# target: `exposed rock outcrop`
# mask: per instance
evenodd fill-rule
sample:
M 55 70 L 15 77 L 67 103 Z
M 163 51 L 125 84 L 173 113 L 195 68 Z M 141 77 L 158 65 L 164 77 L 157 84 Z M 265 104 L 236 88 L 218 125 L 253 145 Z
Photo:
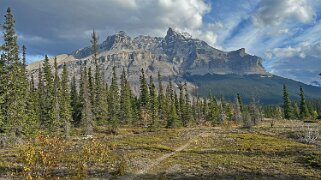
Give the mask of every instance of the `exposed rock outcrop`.
M 138 91 L 138 82 L 141 68 L 144 68 L 147 74 L 156 77 L 159 70 L 166 82 L 170 77 L 177 83 L 185 81 L 182 77 L 187 74 L 194 75 L 217 74 L 236 74 L 240 75 L 257 74 L 268 74 L 263 67 L 261 61 L 263 60 L 259 57 L 250 55 L 246 53 L 244 48 L 236 51 L 228 52 L 221 51 L 210 46 L 206 42 L 196 39 L 186 33 L 181 33 L 169 28 L 164 38 L 159 37 L 141 36 L 132 38 L 122 31 L 116 34 L 106 37 L 108 38 L 99 45 L 99 61 L 104 72 L 104 77 L 108 84 L 111 80 L 112 68 L 114 65 L 119 74 L 123 67 L 127 72 L 129 80 L 133 86 L 134 91 Z M 62 70 L 62 64 L 66 63 L 72 75 L 79 77 L 79 74 L 81 65 L 90 66 L 95 66 L 91 59 L 92 53 L 90 46 L 75 51 L 68 55 L 61 55 L 57 56 L 59 66 Z M 41 61 L 29 65 L 28 70 L 36 77 L 39 66 Z

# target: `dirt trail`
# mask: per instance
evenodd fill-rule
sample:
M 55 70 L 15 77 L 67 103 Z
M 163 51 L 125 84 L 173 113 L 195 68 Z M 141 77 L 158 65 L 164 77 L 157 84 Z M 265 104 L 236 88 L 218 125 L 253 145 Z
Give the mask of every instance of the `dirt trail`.
M 154 160 L 153 161 L 152 163 L 145 166 L 145 167 L 138 171 L 133 175 L 129 178 L 125 178 L 128 179 L 134 179 L 140 175 L 146 174 L 153 168 L 158 165 L 163 161 L 168 158 L 185 149 L 193 142 L 198 138 L 202 136 L 203 137 L 204 137 L 208 136 L 210 132 L 203 132 L 192 138 L 186 143 L 183 145 L 174 150 L 173 152 L 169 153 L 166 154 Z

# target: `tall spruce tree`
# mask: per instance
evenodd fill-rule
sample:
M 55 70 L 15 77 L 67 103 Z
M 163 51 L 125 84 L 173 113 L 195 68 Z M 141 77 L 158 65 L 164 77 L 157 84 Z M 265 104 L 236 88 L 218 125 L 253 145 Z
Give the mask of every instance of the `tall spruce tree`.
M 38 71 L 38 83 L 37 94 L 38 110 L 37 109 L 38 116 L 38 121 L 42 127 L 45 127 L 45 107 L 45 94 L 44 90 L 43 75 L 41 66 L 39 66 Z
M 212 96 L 210 99 L 210 101 L 208 107 L 207 119 L 213 124 L 211 125 L 215 125 L 219 123 L 220 117 L 220 111 L 215 96 Z
M 27 105 L 26 103 L 27 111 L 27 117 L 28 115 L 27 121 L 28 119 L 27 124 L 28 124 L 26 129 L 25 130 L 26 134 L 32 135 L 33 133 L 34 135 L 38 128 L 39 130 L 38 106 L 39 106 L 38 99 L 38 95 L 37 90 L 35 86 L 34 80 L 34 76 L 32 75 L 31 74 L 31 79 L 30 81 L 28 94 L 26 98 L 27 98 Z
M 55 128 L 56 127 L 54 121 L 55 123 L 55 111 L 54 113 L 55 107 L 55 98 L 54 81 L 54 77 L 52 73 L 51 67 L 48 56 L 46 54 L 43 64 L 43 110 L 42 109 L 43 117 L 43 125 L 51 130 Z
M 305 98 L 304 92 L 302 87 L 300 87 L 300 109 L 299 107 L 300 111 L 300 119 L 304 119 L 309 117 L 310 116 L 309 112 Z
M 57 133 L 57 136 L 59 132 L 59 128 L 62 123 L 61 122 L 61 115 L 60 110 L 61 112 L 60 101 L 60 89 L 61 91 L 60 84 L 60 79 L 58 73 L 58 66 L 56 56 L 54 59 L 54 72 L 55 70 L 54 78 L 53 93 L 54 97 L 53 98 L 53 104 L 54 110 L 53 108 L 54 118 L 52 124 L 52 131 Z
M 93 133 L 93 125 L 94 127 L 93 119 L 92 108 L 89 90 L 88 76 L 86 66 L 83 71 L 82 80 L 81 91 L 79 92 L 82 92 L 82 123 L 84 127 L 85 135 L 88 136 L 92 135 Z
M 144 69 L 142 67 L 141 71 L 140 80 L 140 95 L 139 99 L 140 101 L 139 110 L 139 114 L 141 122 L 145 128 L 146 127 L 150 124 L 150 116 L 149 112 L 150 108 L 149 109 L 150 101 L 149 90 L 145 75 Z
M 150 76 L 149 85 L 150 102 L 150 110 L 151 124 L 152 127 L 157 127 L 159 126 L 158 121 L 158 97 L 156 92 L 156 88 L 154 83 L 153 78 L 154 77 Z
M 166 88 L 166 95 L 169 99 L 170 101 L 174 101 L 174 92 L 172 79 L 170 77 L 169 82 Z
M 1 58 L 3 62 L 3 70 L 4 75 L 0 78 L 4 78 L 4 97 L 2 101 L 1 108 L 3 108 L 4 121 L 8 126 L 9 131 L 18 138 L 21 138 L 24 124 L 27 118 L 26 113 L 26 100 L 25 95 L 27 90 L 24 82 L 25 78 L 25 73 L 19 58 L 19 47 L 17 43 L 17 37 L 14 26 L 15 20 L 12 13 L 9 7 L 5 16 L 5 21 L 2 27 L 4 30 L 3 35 L 4 39 L 4 43 L 1 47 L 2 53 Z
M 92 74 L 92 67 L 89 67 L 87 71 L 87 76 L 86 76 L 88 79 L 88 85 L 89 95 L 91 102 L 92 110 L 93 114 L 92 114 L 93 116 L 94 121 L 95 119 L 94 109 L 95 105 L 95 96 L 94 81 Z
M 4 132 L 4 119 L 5 121 L 4 114 L 4 110 L 5 94 L 5 86 L 6 88 L 5 84 L 6 82 L 4 70 L 4 59 L 2 53 L 0 56 L 0 131 L 3 132 Z M 0 52 L 1 50 L 1 45 L 0 47 Z
M 26 122 L 24 122 L 25 127 L 24 128 L 24 134 L 29 135 L 27 136 L 35 134 L 36 131 L 38 127 L 38 109 L 37 92 L 35 87 L 34 78 L 31 74 L 30 83 L 28 82 L 26 66 L 26 48 L 24 45 L 22 48 L 22 73 L 24 74 L 22 77 L 22 84 L 24 89 L 25 95 L 24 94 L 25 100 L 26 118 Z
M 185 82 L 183 87 L 185 96 L 184 99 L 183 108 L 182 106 L 184 121 L 186 123 L 182 124 L 185 126 L 192 125 L 194 124 L 194 120 L 191 104 L 187 87 L 187 83 Z
M 98 55 L 98 38 L 95 31 L 93 31 L 92 36 L 91 43 L 93 56 L 92 57 L 95 64 L 95 78 L 94 87 L 92 90 L 93 102 L 93 109 L 95 120 L 100 124 L 102 124 L 106 122 L 108 117 L 108 105 L 106 99 L 106 95 L 104 92 L 104 87 L 105 83 L 103 82 L 102 73 L 99 62 Z
M 70 91 L 71 99 L 72 115 L 73 123 L 75 126 L 79 126 L 81 121 L 81 105 L 80 96 L 78 92 L 77 87 L 76 77 L 74 76 L 73 75 L 71 82 L 71 86 Z
M 291 107 L 292 105 L 293 114 L 293 118 L 296 119 L 300 119 L 300 112 L 297 102 L 292 102 Z
M 130 86 L 128 81 L 127 80 L 125 69 L 123 67 L 122 73 L 120 78 L 121 82 L 120 83 L 121 88 L 120 95 L 120 118 L 123 123 L 127 124 L 131 124 L 132 122 L 133 115 L 132 104 L 132 98 Z
M 223 123 L 225 121 L 226 117 L 226 111 L 225 113 L 226 109 L 226 106 L 224 98 L 224 96 L 221 96 L 220 109 L 220 119 L 219 123 Z
M 114 65 L 113 69 L 112 80 L 109 90 L 109 94 L 108 99 L 109 105 L 108 103 L 109 111 L 110 122 L 111 124 L 113 129 L 117 128 L 119 124 L 119 90 L 118 86 L 117 81 L 116 67 Z
M 241 112 L 244 112 L 245 108 L 244 110 L 244 105 L 241 97 L 239 93 L 237 93 L 238 104 L 239 102 Z
M 166 108 L 166 104 L 164 94 L 164 90 L 162 81 L 160 72 L 158 70 L 158 91 L 159 89 L 158 94 L 158 110 L 160 119 L 165 119 L 165 114 L 166 114 L 165 110 Z
M 140 84 L 140 95 L 141 107 L 146 110 L 148 109 L 149 101 L 149 95 L 148 86 L 145 75 L 144 69 L 141 69 Z
M 179 100 L 176 90 L 174 93 L 174 101 L 176 109 L 176 112 L 179 117 L 179 118 L 182 122 L 182 119 L 180 115 L 181 114 L 180 109 Z
M 202 115 L 203 119 L 208 120 L 209 112 L 209 104 L 208 99 L 204 98 L 206 99 L 203 99 L 202 106 Z M 209 99 L 210 101 L 210 98 Z
M 176 128 L 181 126 L 181 121 L 179 120 L 179 116 L 178 116 L 175 104 L 175 101 L 171 101 L 170 104 L 169 113 L 167 121 L 167 123 L 166 127 L 169 128 Z
M 72 109 L 71 104 L 70 87 L 68 74 L 68 70 L 66 65 L 64 62 L 63 68 L 61 80 L 61 86 L 60 84 L 61 89 L 60 94 L 60 116 L 63 121 L 64 131 L 64 136 L 67 140 L 69 138 L 70 130 L 70 126 L 72 119 Z
M 235 101 L 233 115 L 233 120 L 239 123 L 242 121 L 242 113 L 240 104 L 238 96 L 237 98 L 236 96 Z
M 21 67 L 22 77 L 21 75 L 22 81 L 21 79 L 22 83 L 23 86 L 24 90 L 24 91 L 26 94 L 27 97 L 28 89 L 28 85 L 29 85 L 28 81 L 28 77 L 26 67 L 27 67 L 26 62 L 26 48 L 23 44 L 22 49 L 22 62 Z
M 199 96 L 197 94 L 195 104 L 193 108 L 194 108 L 195 114 L 194 116 L 196 121 L 198 124 L 201 123 L 202 119 L 203 121 L 202 110 L 202 102 Z
M 179 116 L 182 121 L 183 126 L 186 126 L 187 124 L 187 120 L 185 119 L 184 112 L 185 103 L 184 92 L 184 86 L 181 82 L 179 85 L 178 83 L 179 93 L 178 102 L 176 107 L 177 109 L 178 114 Z
M 292 118 L 293 114 L 292 116 L 292 109 L 291 102 L 289 98 L 288 91 L 286 86 L 284 83 L 283 88 L 283 107 L 284 117 L 285 119 L 289 119 Z
M 257 103 L 254 97 L 253 96 L 252 101 L 249 106 L 249 113 L 251 121 L 254 125 L 257 125 L 261 120 L 261 118 L 259 110 L 257 106 Z

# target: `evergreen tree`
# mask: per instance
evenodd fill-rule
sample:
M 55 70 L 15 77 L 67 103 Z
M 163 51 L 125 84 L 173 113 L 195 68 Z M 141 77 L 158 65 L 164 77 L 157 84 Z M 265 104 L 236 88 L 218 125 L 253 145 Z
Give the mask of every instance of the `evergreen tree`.
M 144 127 L 147 127 L 150 122 L 149 123 L 150 119 L 149 109 L 150 102 L 149 91 L 148 86 L 145 75 L 144 70 L 145 69 L 141 69 L 140 82 L 140 96 L 139 98 L 140 102 L 139 107 L 139 111 L 140 119 L 143 124 Z
M 120 118 L 124 123 L 131 124 L 132 122 L 133 111 L 132 108 L 132 98 L 130 86 L 128 81 L 127 80 L 126 76 L 125 69 L 123 69 L 120 79 L 121 81 L 120 102 Z
M 43 117 L 43 125 L 48 128 L 51 129 L 55 128 L 55 111 L 54 113 L 55 107 L 55 93 L 53 85 L 54 85 L 54 77 L 52 74 L 51 67 L 48 56 L 46 54 L 43 64 L 43 97 L 40 98 L 43 98 L 43 111 L 42 109 Z
M 283 107 L 284 117 L 285 119 L 289 119 L 292 118 L 293 114 L 292 116 L 292 110 L 291 103 L 289 97 L 287 88 L 285 84 L 283 86 Z
M 140 117 L 139 118 L 140 114 L 139 115 L 140 111 L 139 113 L 140 106 L 140 102 L 137 96 L 132 96 L 131 100 L 132 108 L 132 121 L 133 119 L 132 123 L 133 125 L 137 125 L 138 123 L 138 121 L 137 121 Z
M 59 133 L 59 128 L 61 124 L 61 119 L 60 114 L 61 116 L 60 110 L 61 112 L 60 101 L 60 81 L 58 73 L 58 69 L 57 60 L 55 56 L 54 61 L 54 71 L 55 69 L 54 80 L 53 92 L 54 96 L 53 102 L 54 112 L 54 118 L 52 123 L 52 127 L 51 127 L 52 132 Z
M 153 78 L 154 77 L 150 76 L 149 88 L 150 100 L 150 110 L 151 122 L 152 120 L 151 125 L 153 127 L 158 127 L 158 99 L 156 91 L 156 88 L 154 83 Z
M 4 109 L 5 95 L 5 91 L 6 87 L 5 85 L 6 81 L 4 69 L 4 59 L 2 54 L 0 57 L 0 132 L 3 132 L 4 130 L 4 125 L 5 121 L 4 114 L 5 113 Z M 1 50 L 1 45 L 0 47 L 0 52 Z
M 103 82 L 101 69 L 98 60 L 98 38 L 94 30 L 92 34 L 91 44 L 92 46 L 93 60 L 95 63 L 95 82 L 94 86 L 96 86 L 90 90 L 92 90 L 93 102 L 93 108 L 94 116 L 96 120 L 96 122 L 98 122 L 101 124 L 107 120 L 108 116 L 108 105 L 106 99 L 106 95 L 104 92 L 104 84 Z M 92 81 L 91 84 L 92 86 Z
M 166 115 L 165 109 L 166 109 L 165 105 L 166 105 L 164 94 L 163 83 L 162 85 L 161 75 L 159 71 L 158 73 L 158 87 L 159 85 L 158 90 L 159 88 L 158 97 L 158 110 L 160 119 L 165 119 L 165 113 Z
M 22 58 L 20 64 L 19 62 L 20 68 L 20 76 L 17 77 L 20 85 L 20 91 L 21 95 L 20 95 L 22 98 L 21 103 L 24 104 L 24 113 L 25 111 L 24 119 L 20 119 L 22 120 L 23 128 L 22 126 L 23 134 L 24 134 L 28 136 L 33 134 L 37 124 L 36 121 L 35 106 L 32 105 L 34 105 L 30 90 L 29 85 L 27 74 L 26 65 L 26 48 L 23 44 L 22 49 Z
M 252 124 L 257 125 L 260 121 L 260 114 L 259 109 L 258 109 L 256 104 L 257 104 L 254 98 L 252 98 L 252 101 L 249 107 L 249 116 L 250 114 Z
M 202 113 L 203 119 L 204 119 L 208 120 L 209 112 L 209 105 L 208 107 L 209 104 L 207 99 L 204 99 L 202 103 Z
M 24 44 L 22 47 L 22 63 L 24 72 L 26 72 L 26 65 L 27 67 L 26 62 L 26 48 Z
M 208 121 L 209 121 L 214 125 L 219 123 L 220 116 L 219 109 L 215 96 L 212 96 L 210 99 L 210 100 L 208 108 L 208 112 L 207 117 Z
M 38 94 L 37 90 L 35 86 L 34 80 L 34 76 L 32 74 L 31 77 L 29 88 L 29 98 L 27 106 L 29 108 L 26 110 L 30 111 L 28 113 L 28 122 L 31 126 L 35 127 L 30 129 L 32 132 L 37 126 L 39 129 L 39 125 L 38 108 L 39 104 L 38 99 Z
M 241 122 L 242 120 L 242 115 L 241 108 L 239 100 L 240 99 L 236 97 L 235 100 L 233 115 L 233 120 L 237 122 Z
M 225 99 L 223 95 L 221 95 L 221 99 L 220 99 L 222 106 L 223 109 L 227 108 L 226 107 Z
M 17 43 L 17 36 L 14 28 L 15 20 L 12 13 L 9 7 L 5 16 L 5 22 L 2 27 L 3 27 L 4 31 L 3 35 L 4 39 L 4 44 L 0 47 L 3 53 L 1 56 L 3 67 L 2 69 L 3 73 L 1 78 L 4 78 L 4 84 L 2 102 L 1 106 L 3 113 L 4 120 L 8 127 L 11 133 L 19 139 L 21 138 L 24 124 L 27 120 L 26 111 L 26 97 L 25 99 L 26 91 L 26 87 L 24 81 L 26 79 L 24 70 L 20 61 L 19 56 L 19 47 Z
M 184 116 L 185 101 L 184 94 L 184 85 L 182 84 L 178 84 L 179 92 L 179 98 L 176 108 L 179 116 L 182 122 L 183 126 L 186 126 L 187 125 L 187 121 Z
M 196 100 L 195 104 L 193 108 L 194 108 L 195 114 L 194 116 L 197 121 L 198 124 L 202 122 L 200 121 L 203 120 L 202 108 L 203 104 L 202 106 L 202 101 L 198 95 L 196 98 Z
M 148 86 L 145 76 L 144 69 L 141 69 L 140 84 L 140 95 L 141 107 L 146 110 L 148 109 L 149 103 L 149 95 Z
M 241 112 L 244 112 L 245 109 L 244 108 L 243 102 L 241 97 L 239 93 L 237 93 L 237 97 L 240 107 Z
M 184 102 L 182 107 L 184 123 L 183 125 L 186 126 L 194 124 L 194 119 L 192 110 L 191 105 L 191 104 L 188 91 L 187 87 L 187 83 L 185 83 L 183 87 L 184 93 L 185 94 L 184 98 Z
M 95 119 L 95 113 L 94 115 L 95 109 L 94 111 L 95 103 L 95 96 L 94 81 L 92 75 L 92 69 L 90 66 L 87 71 L 89 72 L 87 72 L 88 84 L 89 95 L 90 99 L 92 108 L 93 115 L 92 113 L 93 119 Z
M 24 90 L 25 91 L 23 92 L 28 93 L 27 90 L 28 92 L 28 83 L 29 85 L 28 80 L 26 66 L 27 66 L 26 63 L 26 48 L 23 44 L 22 49 L 22 65 L 21 63 L 22 80 L 21 80 L 23 84 L 22 83 Z
M 291 107 L 292 105 L 293 114 L 293 118 L 296 119 L 300 119 L 300 111 L 297 103 L 296 102 L 292 102 Z
M 82 77 L 82 84 L 81 88 L 82 96 L 82 123 L 84 127 L 85 133 L 85 135 L 89 136 L 93 134 L 93 125 L 94 127 L 93 120 L 92 108 L 89 91 L 89 86 L 87 73 L 87 69 L 85 67 L 84 70 Z
M 69 86 L 70 88 L 69 81 L 68 72 L 66 64 L 64 62 L 63 68 L 61 81 L 60 104 L 60 108 L 61 108 L 60 112 L 60 116 L 63 121 L 64 131 L 64 136 L 66 139 L 69 138 L 70 130 L 70 124 L 72 120 L 72 113 L 71 100 L 70 91 Z
M 174 95 L 174 101 L 176 109 L 176 112 L 179 117 L 180 121 L 182 121 L 180 114 L 181 115 L 179 101 L 179 99 L 177 94 L 175 90 Z
M 166 88 L 166 95 L 169 99 L 170 101 L 174 101 L 174 93 L 173 86 L 171 78 L 170 77 L 169 82 Z
M 310 116 L 306 102 L 303 89 L 304 88 L 300 87 L 300 119 L 304 119 Z
M 26 83 L 25 89 L 26 88 L 27 88 L 25 92 L 26 92 L 26 97 L 25 95 L 26 101 L 26 105 L 25 103 L 26 109 L 26 113 L 27 119 L 26 117 L 27 122 L 25 122 L 24 134 L 28 135 L 32 135 L 35 134 L 35 133 L 39 127 L 38 120 L 38 97 L 37 99 L 38 94 L 35 87 L 34 79 L 33 75 L 31 75 L 31 79 L 29 84 L 27 78 L 24 79 L 24 83 Z M 23 48 L 23 62 L 27 61 L 26 60 L 25 52 L 25 48 Z M 28 75 L 24 76 L 27 77 L 27 76 Z
M 117 83 L 116 67 L 114 65 L 113 70 L 113 72 L 111 85 L 109 89 L 109 95 L 108 99 L 109 105 L 108 103 L 109 110 L 109 114 L 110 120 L 112 127 L 113 128 L 117 128 L 117 127 L 119 124 L 119 89 Z
M 167 124 L 166 127 L 169 128 L 176 128 L 181 126 L 181 121 L 179 120 L 179 116 L 177 114 L 176 105 L 175 107 L 175 102 L 171 101 L 170 106 L 170 113 L 167 120 Z
M 226 103 L 224 111 L 225 119 L 226 120 L 232 120 L 233 118 L 233 114 L 234 116 L 233 112 L 234 114 L 233 109 L 234 108 L 233 104 L 229 103 Z
M 44 110 L 45 104 L 45 95 L 44 88 L 43 77 L 42 70 L 41 66 L 39 66 L 38 73 L 38 85 L 37 94 L 38 110 L 37 109 L 38 116 L 38 120 L 41 126 L 45 126 L 45 108 Z
M 225 113 L 226 107 L 225 100 L 223 95 L 221 95 L 220 110 L 220 123 L 223 123 L 224 122 L 226 118 L 226 114 Z
M 80 98 L 79 94 L 77 90 L 77 85 L 75 76 L 73 76 L 71 82 L 70 94 L 71 98 L 72 115 L 72 119 L 75 126 L 79 126 L 80 125 L 81 115 L 81 105 Z

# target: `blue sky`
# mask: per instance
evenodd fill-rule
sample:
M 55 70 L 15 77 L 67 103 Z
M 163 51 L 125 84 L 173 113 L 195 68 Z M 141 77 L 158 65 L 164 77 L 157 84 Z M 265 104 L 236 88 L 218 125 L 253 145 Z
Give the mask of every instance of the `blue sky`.
M 57 0 L 53 1 L 33 0 L 0 0 L 0 11 L 4 14 L 7 7 L 11 7 L 16 17 L 16 27 L 19 37 L 20 44 L 24 44 L 28 47 L 29 62 L 40 59 L 45 54 L 54 55 L 69 53 L 74 50 L 88 45 L 91 32 L 93 28 L 99 33 L 101 42 L 109 35 L 122 30 L 133 36 L 141 34 L 147 34 L 153 36 L 164 36 L 169 26 L 178 30 L 190 33 L 193 37 L 201 39 L 216 48 L 228 51 L 245 48 L 248 53 L 263 57 L 265 68 L 272 73 L 307 83 L 321 83 L 318 75 L 321 71 L 321 0 L 121 0 Z

